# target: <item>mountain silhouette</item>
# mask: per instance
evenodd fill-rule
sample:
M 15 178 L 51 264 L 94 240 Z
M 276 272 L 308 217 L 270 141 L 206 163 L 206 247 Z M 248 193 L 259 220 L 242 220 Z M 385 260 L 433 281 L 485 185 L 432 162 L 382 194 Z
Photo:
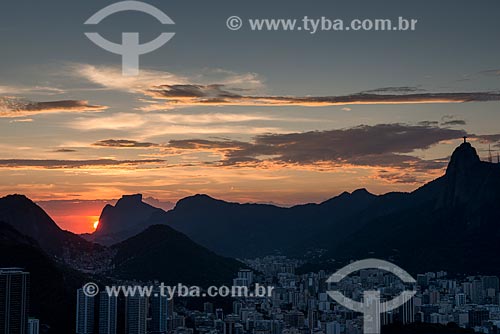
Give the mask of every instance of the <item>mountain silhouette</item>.
M 70 333 L 74 328 L 74 319 L 75 291 L 86 282 L 94 282 L 105 284 L 123 282 L 123 279 L 151 281 L 156 279 L 165 283 L 175 284 L 179 283 L 203 286 L 210 284 L 229 284 L 239 269 L 246 267 L 242 263 L 233 259 L 220 256 L 195 243 L 186 236 L 168 226 L 151 226 L 141 233 L 112 247 L 108 247 L 91 243 L 70 232 L 61 230 L 49 216 L 34 202 L 22 195 L 11 195 L 0 199 L 0 267 L 20 267 L 31 273 L 31 309 L 30 314 L 39 317 L 42 324 L 51 326 L 50 333 L 64 334 Z M 125 197 L 125 202 L 135 199 Z M 87 272 L 93 275 L 89 279 Z M 123 205 L 117 205 L 120 210 Z
M 445 269 L 458 271 L 477 270 L 488 270 L 488 265 L 477 259 L 472 260 L 471 253 L 482 259 L 488 259 L 488 252 L 497 251 L 495 238 L 500 237 L 500 165 L 482 161 L 470 143 L 465 142 L 454 150 L 444 175 L 410 193 L 393 192 L 381 195 L 370 194 L 366 189 L 359 189 L 351 193 L 345 192 L 322 203 L 299 205 L 289 208 L 263 204 L 242 204 L 223 201 L 201 194 L 188 197 L 179 201 L 172 211 L 153 210 L 136 195 L 127 208 L 118 205 L 111 209 L 103 210 L 103 222 L 112 226 L 123 224 L 130 228 L 127 233 L 132 233 L 137 226 L 142 230 L 154 224 L 166 224 L 183 233 L 201 245 L 221 255 L 242 258 L 278 254 L 305 258 L 312 263 L 340 263 L 364 257 L 385 257 L 406 265 L 417 271 L 432 269 Z M 127 212 L 145 212 L 137 218 Z M 462 266 L 462 257 L 467 259 Z
M 200 194 L 181 199 L 173 210 L 166 212 L 143 202 L 141 195 L 123 196 L 115 206 L 107 205 L 102 212 L 98 229 L 92 234 L 83 235 L 85 239 L 105 245 L 112 245 L 131 237 L 153 225 L 168 225 L 186 234 L 196 242 L 220 254 L 233 257 L 242 257 L 280 253 L 292 255 L 302 254 L 304 250 L 315 250 L 320 246 L 327 249 L 331 242 L 331 236 L 327 237 L 323 232 L 329 231 L 331 224 L 337 224 L 337 231 L 334 237 L 339 240 L 361 227 L 365 220 L 358 218 L 360 210 L 384 201 L 381 197 L 371 194 L 365 189 L 360 189 L 350 193 L 346 192 L 320 204 L 309 204 L 286 208 L 264 204 L 243 204 L 227 202 Z M 391 209 L 382 204 L 377 210 L 387 211 Z M 399 194 L 393 193 L 387 196 L 395 199 Z M 282 232 L 285 227 L 288 233 Z
M 405 201 L 411 204 L 400 208 L 390 214 L 370 219 L 363 229 L 358 231 L 330 249 L 325 258 L 332 257 L 341 263 L 369 256 L 374 257 L 387 258 L 415 273 L 429 270 L 446 270 L 457 273 L 483 273 L 500 274 L 500 262 L 494 254 L 498 254 L 500 247 L 498 240 L 500 233 L 500 165 L 480 160 L 475 149 L 468 143 L 463 143 L 454 152 L 444 175 L 409 194 Z
M 101 216 L 102 230 L 93 234 L 93 240 L 107 244 L 122 240 L 152 225 L 166 224 L 185 234 L 196 242 L 221 255 L 240 258 L 279 254 L 312 258 L 339 251 L 339 247 L 350 250 L 345 241 L 356 244 L 355 237 L 360 236 L 366 231 L 378 235 L 382 226 L 395 219 L 415 221 L 415 229 L 428 228 L 426 222 L 437 219 L 436 226 L 443 225 L 452 229 L 460 229 L 457 224 L 466 219 L 468 232 L 475 226 L 496 230 L 496 222 L 500 183 L 499 165 L 481 161 L 471 143 L 463 143 L 453 152 L 445 175 L 410 193 L 393 192 L 381 195 L 370 194 L 366 189 L 359 189 L 351 193 L 345 192 L 322 203 L 299 205 L 287 208 L 264 204 L 242 204 L 223 201 L 201 194 L 188 197 L 179 201 L 173 210 L 166 212 L 160 209 L 156 209 L 141 201 L 140 195 L 125 197 L 114 207 L 107 205 Z M 384 236 L 391 234 L 395 226 L 390 226 L 388 231 L 382 231 Z M 402 229 L 404 224 L 398 222 L 396 231 Z
M 124 196 L 113 206 L 106 206 L 101 215 L 101 226 L 91 238 L 105 240 L 123 240 L 110 247 L 93 244 L 70 232 L 61 230 L 39 206 L 23 195 L 10 195 L 0 199 L 0 267 L 23 267 L 33 274 L 34 314 L 40 315 L 43 323 L 54 324 L 54 333 L 71 332 L 73 317 L 70 305 L 74 305 L 74 290 L 88 278 L 80 272 L 82 261 L 103 263 L 105 271 L 95 271 L 94 279 L 99 281 L 105 275 L 107 280 L 159 280 L 169 284 L 178 283 L 204 285 L 228 282 L 244 264 L 221 255 L 244 258 L 277 253 L 305 259 L 309 262 L 302 270 L 335 269 L 353 260 L 374 257 L 390 260 L 414 274 L 429 271 L 445 270 L 454 273 L 500 275 L 500 259 L 496 256 L 500 251 L 500 164 L 481 161 L 471 143 L 462 143 L 453 153 L 444 175 L 409 193 L 395 192 L 376 196 L 363 189 L 345 193 L 318 204 L 308 204 L 285 208 L 272 205 L 230 203 L 202 194 L 181 199 L 173 210 L 166 212 L 143 202 L 141 195 Z
M 479 211 L 487 205 L 494 205 L 498 206 L 498 196 L 500 189 L 500 165 L 487 162 L 480 161 L 476 151 L 469 143 L 463 143 L 454 152 L 449 163 L 446 173 L 444 177 L 445 188 L 438 204 L 443 207 L 454 207 L 466 205 L 469 218 L 475 220 L 473 216 L 480 217 L 484 214 Z
M 376 256 L 391 259 L 417 272 L 442 269 L 459 272 L 478 271 L 485 272 L 500 271 L 492 268 L 489 254 L 494 254 L 500 250 L 496 241 L 500 235 L 500 165 L 482 161 L 470 143 L 463 143 L 453 152 L 445 174 L 437 179 L 410 193 L 390 193 L 382 195 L 374 195 L 362 189 L 349 193 L 345 193 L 319 204 L 301 205 L 289 208 L 282 208 L 270 205 L 230 203 L 214 199 L 205 195 L 198 195 L 186 198 L 178 202 L 174 210 L 167 212 L 167 222 L 176 229 L 187 234 L 195 241 L 221 254 L 237 257 L 251 257 L 277 253 L 292 256 L 300 256 L 317 263 L 341 263 L 356 259 Z
M 312 256 L 322 253 L 355 232 L 361 229 L 372 219 L 418 203 L 424 199 L 415 199 L 414 203 L 407 201 L 409 194 L 394 192 L 382 195 L 371 194 L 365 189 L 359 189 L 351 193 L 346 192 L 319 204 L 298 205 L 290 208 L 284 208 L 271 205 L 231 203 L 214 199 L 206 195 L 197 195 L 180 200 L 174 209 L 167 213 L 167 221 L 169 225 L 186 234 L 195 241 L 223 255 L 242 258 L 278 254 L 301 257 L 305 254 Z
M 205 195 L 197 195 L 180 200 L 174 210 L 167 212 L 167 222 L 176 229 L 186 234 L 201 244 L 221 254 L 237 257 L 250 257 L 278 253 L 295 255 L 320 247 L 327 247 L 330 241 L 322 237 L 320 241 L 315 238 L 332 225 L 337 225 L 338 231 L 335 237 L 339 239 L 360 227 L 357 223 L 345 224 L 349 217 L 356 215 L 359 210 L 369 206 L 376 200 L 377 196 L 369 193 L 365 190 L 359 190 L 352 193 L 345 193 L 320 204 L 310 204 L 297 206 L 290 208 L 284 208 L 271 205 L 230 203 L 214 199 Z
M 143 231 L 151 225 L 160 224 L 164 223 L 166 218 L 164 210 L 152 206 L 142 201 L 142 194 L 136 194 L 134 195 L 125 195 L 113 206 L 108 204 L 104 208 L 101 213 L 99 220 L 99 225 L 94 233 L 82 235 L 85 239 L 99 243 L 103 245 L 111 245 L 127 239 Z
M 185 235 L 167 226 L 151 226 L 155 220 L 156 214 L 164 214 L 163 210 L 152 207 L 142 202 L 141 195 L 125 196 L 113 207 L 108 205 L 103 211 L 104 223 L 115 224 L 114 219 L 123 219 L 124 231 L 134 227 L 135 219 L 141 219 L 141 214 L 147 214 L 150 219 L 145 223 L 148 228 L 137 235 L 118 244 L 111 248 L 89 242 L 70 232 L 61 230 L 46 212 L 24 195 L 10 195 L 0 199 L 0 221 L 5 222 L 0 228 L 5 231 L 7 226 L 19 234 L 41 246 L 44 252 L 62 264 L 71 266 L 75 269 L 103 273 L 112 278 L 128 276 L 147 280 L 162 279 L 166 281 L 187 282 L 198 284 L 209 282 L 230 282 L 237 270 L 244 265 L 238 261 L 220 256 L 195 243 Z M 10 240 L 6 237 L 1 241 L 6 243 Z M 4 231 L 6 236 L 13 234 Z M 137 206 L 141 209 L 133 212 Z M 109 227 L 102 227 L 105 232 Z M 4 264 L 0 262 L 0 267 Z
M 127 247 L 123 241 L 138 233 L 137 237 L 146 242 L 145 235 L 154 238 L 149 229 L 146 235 L 142 232 L 156 225 L 167 225 L 173 228 L 168 234 L 165 230 L 158 230 L 164 236 L 180 232 L 196 243 L 218 254 L 229 257 L 246 258 L 271 254 L 282 254 L 294 257 L 301 257 L 318 264 L 340 263 L 368 256 L 376 256 L 391 259 L 417 271 L 440 269 L 465 272 L 469 269 L 480 271 L 488 270 L 489 253 L 498 251 L 496 240 L 500 235 L 500 165 L 482 161 L 470 143 L 463 143 L 453 152 L 445 174 L 410 193 L 393 192 L 381 195 L 370 194 L 365 188 L 350 193 L 346 192 L 319 204 L 307 204 L 286 208 L 264 204 L 242 204 L 223 201 L 204 195 L 195 195 L 180 200 L 173 210 L 166 212 L 143 202 L 141 194 L 125 196 L 113 206 L 106 206 L 101 215 L 101 224 L 97 231 L 88 237 L 104 244 L 122 243 L 121 247 Z M 36 214 L 25 209 L 21 213 L 23 225 L 18 222 L 21 231 L 47 245 L 45 238 L 40 238 L 40 234 L 62 235 L 51 219 L 38 209 L 31 208 Z M 33 216 L 40 216 L 43 222 L 44 229 L 39 230 L 29 223 Z M 17 215 L 8 214 L 0 205 L 0 218 L 9 220 Z M 30 203 L 27 198 L 15 202 Z M 471 253 L 477 258 L 472 261 Z M 125 266 L 122 273 L 129 271 Z
M 84 253 L 99 252 L 102 247 L 87 241 L 77 235 L 59 228 L 49 215 L 40 207 L 24 195 L 9 195 L 0 199 L 0 220 L 9 224 L 22 234 L 33 239 L 49 254 L 62 258 L 79 258 Z

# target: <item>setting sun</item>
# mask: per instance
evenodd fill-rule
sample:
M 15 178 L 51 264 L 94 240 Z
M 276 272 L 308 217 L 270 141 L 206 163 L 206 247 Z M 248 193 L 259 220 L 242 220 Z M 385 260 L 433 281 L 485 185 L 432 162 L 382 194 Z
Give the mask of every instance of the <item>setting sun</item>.
M 93 224 L 94 229 L 98 229 L 97 228 L 99 224 L 99 221 L 95 221 Z

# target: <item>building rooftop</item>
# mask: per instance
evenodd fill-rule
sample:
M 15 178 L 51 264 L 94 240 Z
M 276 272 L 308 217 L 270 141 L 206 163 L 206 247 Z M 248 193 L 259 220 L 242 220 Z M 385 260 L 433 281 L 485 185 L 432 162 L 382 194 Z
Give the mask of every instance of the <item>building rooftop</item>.
M 23 268 L 13 267 L 7 267 L 5 268 L 0 268 L 0 274 L 5 273 L 28 273 Z

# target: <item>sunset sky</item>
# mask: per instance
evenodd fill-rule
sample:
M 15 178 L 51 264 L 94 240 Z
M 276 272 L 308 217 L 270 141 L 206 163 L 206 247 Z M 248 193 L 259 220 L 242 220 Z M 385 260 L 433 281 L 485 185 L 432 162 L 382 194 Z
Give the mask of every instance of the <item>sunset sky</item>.
M 83 33 L 94 29 L 110 40 L 120 41 L 122 31 L 140 31 L 142 43 L 153 39 L 166 28 L 148 15 L 130 12 L 114 14 L 95 27 L 82 25 L 91 15 L 113 1 L 22 0 L 4 2 L 0 14 L 0 194 L 22 193 L 41 204 L 61 227 L 78 233 L 90 231 L 104 204 L 113 203 L 124 194 L 141 193 L 153 204 L 169 208 L 179 199 L 199 192 L 230 201 L 274 203 L 282 205 L 321 201 L 347 191 L 363 187 L 372 192 L 409 191 L 442 174 L 451 153 L 466 133 L 482 157 L 487 157 L 489 145 L 495 157 L 500 146 L 500 26 L 498 1 L 318 1 L 292 5 L 287 1 L 146 1 L 168 14 L 176 22 L 166 30 L 177 33 L 164 47 L 141 57 L 140 76 L 122 77 L 120 56 L 106 52 L 87 39 Z M 229 31 L 225 20 L 233 14 L 246 18 L 297 18 L 308 17 L 355 18 L 418 18 L 416 32 L 283 32 Z

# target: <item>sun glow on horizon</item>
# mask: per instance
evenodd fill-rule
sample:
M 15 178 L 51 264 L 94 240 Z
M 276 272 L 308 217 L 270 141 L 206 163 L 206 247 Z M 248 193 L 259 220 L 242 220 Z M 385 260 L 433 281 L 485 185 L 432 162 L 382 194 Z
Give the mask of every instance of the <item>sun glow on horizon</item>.
M 99 221 L 98 220 L 94 222 L 93 225 L 94 229 L 98 229 L 97 228 L 99 224 Z

